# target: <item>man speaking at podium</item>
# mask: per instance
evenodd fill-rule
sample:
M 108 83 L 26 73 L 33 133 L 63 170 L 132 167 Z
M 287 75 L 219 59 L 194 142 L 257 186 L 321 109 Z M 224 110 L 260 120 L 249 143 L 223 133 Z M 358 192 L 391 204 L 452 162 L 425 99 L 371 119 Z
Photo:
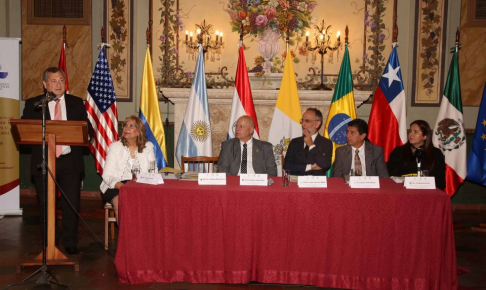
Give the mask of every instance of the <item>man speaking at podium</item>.
M 63 71 L 56 67 L 49 67 L 44 71 L 42 79 L 46 94 L 42 95 L 26 100 L 24 109 L 22 119 L 42 119 L 42 108 L 38 105 L 43 98 L 49 97 L 53 99 L 48 102 L 46 113 L 46 120 L 54 120 L 87 121 L 89 135 L 92 136 L 93 130 L 91 125 L 87 118 L 87 113 L 82 99 L 73 95 L 66 94 L 65 75 Z M 82 147 L 78 146 L 56 146 L 56 178 L 59 185 L 74 208 L 78 212 L 82 178 L 84 173 L 84 165 Z M 67 254 L 78 254 L 77 246 L 78 238 L 78 216 L 65 200 L 65 196 L 62 196 L 62 229 L 61 238 Z M 42 217 L 44 216 L 43 178 L 41 165 L 42 161 L 42 145 L 32 146 L 31 163 L 31 174 L 36 190 L 37 196 L 40 202 Z

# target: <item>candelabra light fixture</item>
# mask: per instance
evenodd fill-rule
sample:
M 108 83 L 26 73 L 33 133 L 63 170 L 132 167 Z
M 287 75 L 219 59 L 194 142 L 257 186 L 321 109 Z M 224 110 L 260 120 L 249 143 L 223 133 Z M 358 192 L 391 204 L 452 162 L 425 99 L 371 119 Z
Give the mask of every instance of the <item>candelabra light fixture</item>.
M 200 25 L 196 24 L 196 33 L 194 42 L 193 40 L 193 32 L 186 31 L 185 39 L 184 43 L 186 47 L 186 53 L 195 61 L 195 57 L 198 53 L 199 45 L 202 45 L 203 50 L 206 60 L 211 60 L 212 62 L 221 60 L 220 59 L 221 52 L 224 47 L 223 36 L 223 32 L 218 31 L 214 32 L 212 24 L 206 24 L 205 19 Z
M 337 51 L 337 59 L 339 62 L 339 50 L 342 49 L 342 45 L 340 37 L 340 31 L 337 32 L 336 37 L 336 41 L 331 45 L 332 31 L 332 25 L 327 25 L 323 19 L 320 26 L 314 25 L 315 28 L 313 33 L 313 37 L 315 41 L 315 46 L 312 45 L 312 41 L 313 40 L 309 41 L 309 31 L 306 32 L 306 39 L 305 43 L 306 55 L 306 60 L 308 63 L 308 55 L 307 51 L 311 51 L 311 60 L 313 65 L 317 57 L 316 53 L 320 54 L 321 58 L 321 68 L 320 72 L 321 82 L 322 83 L 313 89 L 322 90 L 332 90 L 324 84 L 324 55 L 327 54 L 329 55 L 328 63 L 333 63 L 333 55 L 334 51 Z M 346 25 L 346 41 L 347 43 L 348 29 Z

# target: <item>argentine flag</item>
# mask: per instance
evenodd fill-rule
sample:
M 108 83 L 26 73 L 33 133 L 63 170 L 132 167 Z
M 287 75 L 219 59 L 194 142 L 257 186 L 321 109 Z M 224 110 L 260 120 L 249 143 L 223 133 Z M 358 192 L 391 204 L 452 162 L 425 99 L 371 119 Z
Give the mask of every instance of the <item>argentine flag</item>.
M 181 155 L 188 157 L 205 156 L 212 157 L 212 148 L 211 127 L 209 111 L 207 90 L 205 76 L 204 54 L 201 46 L 200 46 L 191 90 L 184 118 L 178 139 L 176 149 L 176 158 L 181 166 Z

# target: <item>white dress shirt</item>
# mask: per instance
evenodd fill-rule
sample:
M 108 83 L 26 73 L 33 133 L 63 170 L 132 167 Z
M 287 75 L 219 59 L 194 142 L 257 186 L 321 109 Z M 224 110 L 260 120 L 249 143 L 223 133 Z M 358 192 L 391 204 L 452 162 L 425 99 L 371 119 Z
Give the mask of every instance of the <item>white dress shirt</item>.
M 60 97 L 59 105 L 60 103 L 62 115 L 62 120 L 66 121 L 67 120 L 66 109 L 66 104 L 64 94 Z M 55 120 L 55 110 L 56 102 L 57 101 L 53 100 L 48 103 L 48 105 L 49 111 L 51 119 L 51 120 Z M 70 153 L 72 151 L 71 150 L 70 146 L 67 146 L 63 145 L 61 155 L 65 155 Z

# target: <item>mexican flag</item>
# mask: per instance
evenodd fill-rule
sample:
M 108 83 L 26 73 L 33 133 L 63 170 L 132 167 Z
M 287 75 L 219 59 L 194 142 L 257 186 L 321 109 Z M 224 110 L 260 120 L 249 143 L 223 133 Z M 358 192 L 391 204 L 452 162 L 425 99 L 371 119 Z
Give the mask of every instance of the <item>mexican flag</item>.
M 442 150 L 445 156 L 446 170 L 446 185 L 445 192 L 452 197 L 463 182 L 467 175 L 466 154 L 466 139 L 463 121 L 463 116 L 458 59 L 458 46 L 456 46 L 450 66 L 442 100 L 439 112 L 432 137 L 434 146 Z
M 346 43 L 345 47 L 345 51 L 333 96 L 325 126 L 324 132 L 324 136 L 333 142 L 333 148 L 332 163 L 334 162 L 336 149 L 341 146 L 346 145 L 347 141 L 346 134 L 347 124 L 352 120 L 356 118 L 356 112 L 353 88 L 351 69 L 348 49 Z M 326 174 L 329 178 L 332 174 L 332 165 Z

